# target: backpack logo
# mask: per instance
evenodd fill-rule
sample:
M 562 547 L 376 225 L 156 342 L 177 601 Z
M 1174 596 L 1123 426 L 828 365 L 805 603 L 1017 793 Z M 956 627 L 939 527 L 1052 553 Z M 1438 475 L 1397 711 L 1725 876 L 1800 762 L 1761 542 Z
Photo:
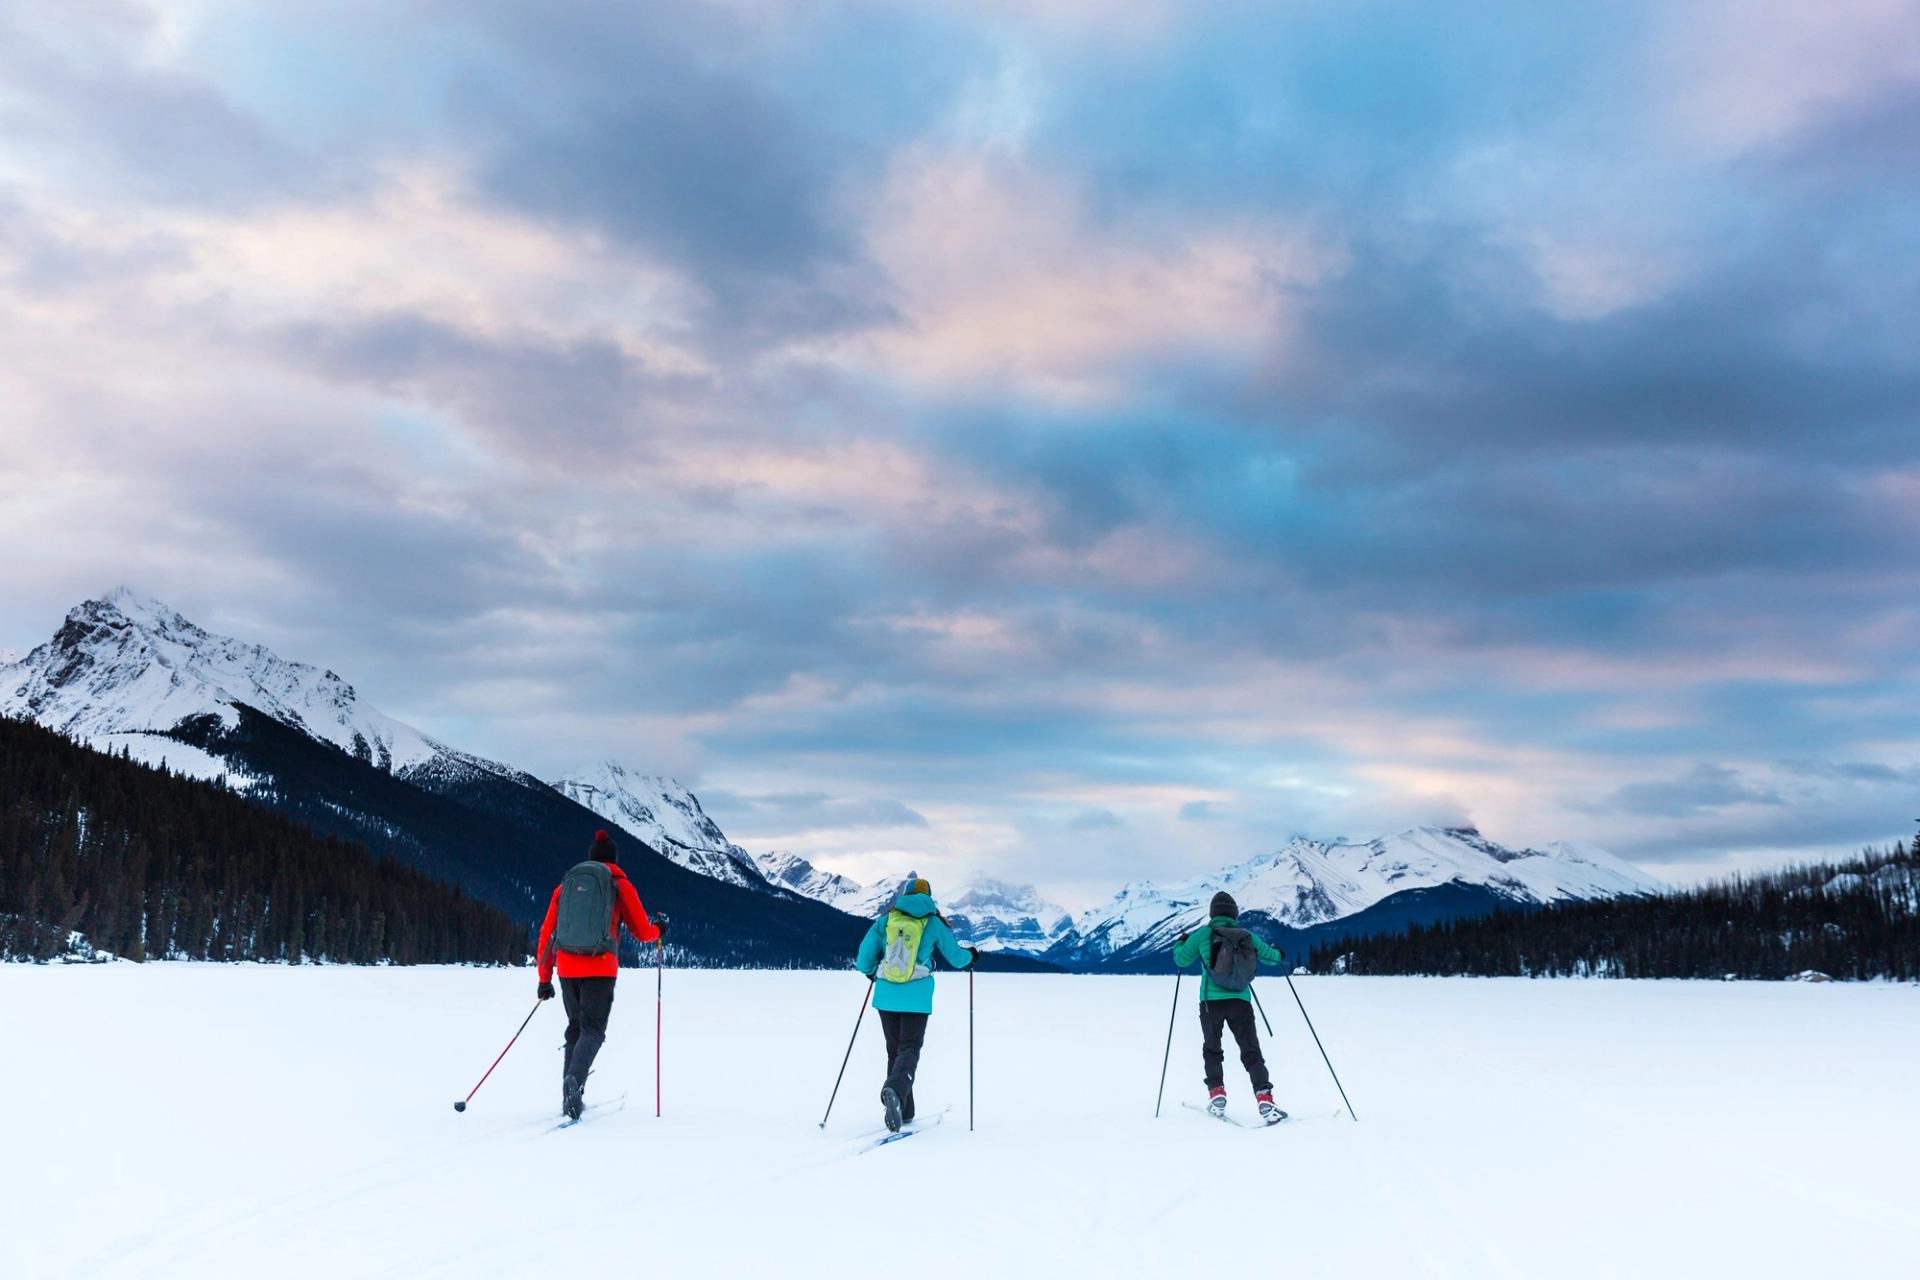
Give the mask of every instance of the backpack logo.
M 1213 925 L 1207 977 L 1216 987 L 1231 991 L 1243 991 L 1249 988 L 1257 970 L 1259 955 L 1250 932 L 1240 927 Z
M 893 909 L 886 918 L 885 946 L 877 972 L 878 978 L 894 983 L 905 983 L 931 975 L 931 970 L 919 962 L 918 956 L 926 925 L 926 919 Z
M 605 864 L 588 860 L 569 870 L 561 884 L 553 945 L 559 950 L 575 954 L 598 955 L 615 951 L 618 945 L 614 918 L 615 900 L 612 872 Z

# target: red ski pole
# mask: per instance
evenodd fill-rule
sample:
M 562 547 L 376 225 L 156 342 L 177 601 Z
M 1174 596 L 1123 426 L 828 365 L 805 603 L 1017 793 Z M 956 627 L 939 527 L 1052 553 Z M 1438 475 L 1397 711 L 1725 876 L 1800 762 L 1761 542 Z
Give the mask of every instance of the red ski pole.
M 656 1118 L 661 1117 L 661 1046 L 663 1015 L 663 998 L 662 994 L 664 943 L 657 939 L 656 988 Z
M 535 1005 L 507 1045 L 496 1058 L 473 1088 L 465 1098 L 453 1104 L 456 1112 L 463 1112 L 472 1098 L 511 1048 L 530 1021 L 544 1000 L 537 1000 Z

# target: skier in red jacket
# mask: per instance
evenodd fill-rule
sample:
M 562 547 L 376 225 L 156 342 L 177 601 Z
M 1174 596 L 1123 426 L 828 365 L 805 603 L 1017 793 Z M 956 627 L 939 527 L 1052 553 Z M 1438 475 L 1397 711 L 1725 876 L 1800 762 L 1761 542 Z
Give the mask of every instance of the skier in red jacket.
M 622 923 L 639 942 L 660 941 L 667 921 L 663 914 L 650 920 L 634 887 L 618 865 L 616 847 L 605 829 L 596 831 L 589 860 L 573 868 L 554 891 L 540 931 L 537 954 L 540 1000 L 554 998 L 552 979 L 557 962 L 563 1004 L 568 1017 L 563 1056 L 563 1113 L 576 1120 L 584 1109 L 583 1088 L 595 1057 L 604 1043 L 619 965 L 618 938 Z

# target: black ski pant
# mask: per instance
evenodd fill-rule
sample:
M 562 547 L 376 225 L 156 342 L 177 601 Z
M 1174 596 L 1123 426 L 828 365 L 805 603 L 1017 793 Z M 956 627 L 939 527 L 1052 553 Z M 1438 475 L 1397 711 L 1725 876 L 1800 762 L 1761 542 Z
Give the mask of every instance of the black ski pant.
M 1241 1061 L 1256 1093 L 1271 1091 L 1272 1086 L 1258 1039 L 1254 1010 L 1250 1001 L 1230 998 L 1201 1001 L 1200 1014 L 1203 1036 L 1203 1060 L 1208 1090 L 1224 1086 L 1223 1028 L 1230 1028 L 1239 1049 Z
M 878 1011 L 884 1035 L 888 1066 L 885 1087 L 893 1089 L 900 1101 L 903 1120 L 911 1120 L 915 1114 L 913 1085 L 930 1015 L 925 1013 L 883 1011 Z
M 612 977 L 560 978 L 560 985 L 563 1004 L 568 1020 L 564 1043 L 563 1077 L 571 1075 L 583 1086 L 596 1056 L 604 1042 L 614 996 L 616 979 Z

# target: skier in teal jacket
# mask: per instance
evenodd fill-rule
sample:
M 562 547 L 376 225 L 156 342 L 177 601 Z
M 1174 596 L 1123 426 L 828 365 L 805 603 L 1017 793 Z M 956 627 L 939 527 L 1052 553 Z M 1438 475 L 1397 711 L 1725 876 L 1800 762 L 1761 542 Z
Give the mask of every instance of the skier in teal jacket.
M 1231 948 L 1235 943 L 1250 944 L 1259 962 L 1275 965 L 1283 964 L 1284 954 L 1238 924 L 1238 907 L 1231 895 L 1223 891 L 1215 894 L 1210 905 L 1210 919 L 1204 928 L 1181 935 L 1172 955 L 1176 966 L 1183 969 L 1197 960 L 1205 960 L 1200 990 L 1204 1078 L 1209 1091 L 1208 1110 L 1225 1119 L 1227 1098 L 1224 1082 L 1223 1028 L 1231 1028 L 1253 1088 L 1262 1120 L 1271 1125 L 1285 1119 L 1287 1114 L 1273 1103 L 1272 1084 L 1260 1046 L 1251 1001 L 1251 967 L 1247 968 L 1248 985 L 1237 987 L 1216 982 L 1212 975 L 1219 946 Z M 1225 969 L 1232 970 L 1231 955 Z
M 857 969 L 874 980 L 872 1004 L 881 1019 L 889 1068 L 881 1094 L 886 1128 L 896 1132 L 915 1115 L 913 1084 L 933 1002 L 932 959 L 936 951 L 953 968 L 965 968 L 977 961 L 977 952 L 961 944 L 937 909 L 926 880 L 911 876 L 886 913 L 878 918 L 863 939 L 856 958 Z

